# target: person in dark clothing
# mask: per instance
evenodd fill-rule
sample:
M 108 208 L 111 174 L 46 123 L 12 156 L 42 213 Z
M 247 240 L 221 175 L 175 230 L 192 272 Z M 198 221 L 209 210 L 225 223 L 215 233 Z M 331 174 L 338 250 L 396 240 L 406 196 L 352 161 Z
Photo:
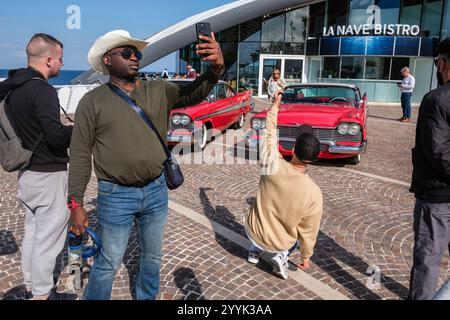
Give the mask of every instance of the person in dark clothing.
M 193 105 L 203 100 L 218 81 L 224 70 L 224 61 L 220 47 L 213 37 L 201 37 L 206 43 L 198 44 L 198 54 L 208 56 L 202 59 L 212 64 L 208 71 L 184 87 L 167 81 L 141 82 L 135 79 L 140 66 L 141 52 L 149 43 L 131 37 L 127 31 L 117 30 L 108 33 L 96 40 L 88 55 L 88 60 L 95 71 L 110 75 L 110 83 L 100 86 L 86 94 L 77 107 L 74 131 L 70 147 L 71 153 L 69 175 L 69 205 L 72 211 L 70 220 L 71 228 L 75 234 L 83 233 L 88 223 L 88 217 L 83 207 L 85 190 L 91 176 L 91 160 L 93 156 L 95 173 L 98 179 L 97 213 L 103 246 L 95 259 L 83 296 L 84 300 L 110 300 L 115 274 L 121 266 L 133 224 L 136 225 L 140 254 L 139 270 L 136 276 L 136 298 L 140 300 L 155 299 L 159 290 L 163 235 L 168 213 L 168 194 L 163 165 L 167 158 L 162 145 L 157 136 L 131 107 L 113 89 L 120 90 L 134 101 L 147 115 L 163 139 L 167 138 L 168 119 L 172 108 Z
M 440 264 L 444 252 L 448 247 L 450 240 L 450 37 L 442 41 L 438 47 L 438 56 L 436 60 L 437 73 L 441 76 L 437 78 L 442 85 L 425 95 L 420 106 L 417 124 L 415 146 L 412 151 L 413 172 L 410 191 L 414 193 L 416 200 L 414 211 L 414 251 L 413 266 L 411 272 L 409 294 L 409 299 L 426 300 L 432 299 L 436 290 Z
M 26 69 L 10 70 L 7 79 L 0 84 L 0 97 L 4 98 L 8 92 L 12 91 L 8 99 L 5 111 L 24 148 L 30 150 L 42 132 L 44 136 L 32 156 L 28 167 L 18 173 L 18 197 L 25 208 L 25 233 L 22 245 L 22 269 L 26 291 L 25 296 L 34 300 L 57 299 L 69 300 L 76 299 L 77 295 L 58 293 L 53 290 L 54 284 L 53 275 L 56 259 L 62 250 L 66 239 L 69 214 L 65 200 L 67 196 L 67 164 L 69 160 L 67 150 L 69 146 L 73 127 L 63 125 L 60 118 L 60 107 L 57 92 L 47 81 L 50 77 L 56 77 L 63 65 L 63 44 L 48 34 L 35 34 L 26 47 L 28 65 Z

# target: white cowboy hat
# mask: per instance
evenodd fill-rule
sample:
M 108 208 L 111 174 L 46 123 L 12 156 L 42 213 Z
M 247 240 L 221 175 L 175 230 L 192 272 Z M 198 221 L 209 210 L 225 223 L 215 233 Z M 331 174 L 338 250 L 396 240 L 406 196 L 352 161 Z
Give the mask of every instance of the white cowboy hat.
M 129 32 L 122 30 L 116 30 L 107 33 L 104 35 L 98 38 L 92 46 L 88 54 L 88 61 L 92 68 L 97 72 L 104 75 L 110 74 L 103 62 L 103 57 L 108 51 L 118 47 L 125 46 L 134 46 L 140 51 L 147 47 L 149 43 L 145 41 L 133 38 L 130 36 Z

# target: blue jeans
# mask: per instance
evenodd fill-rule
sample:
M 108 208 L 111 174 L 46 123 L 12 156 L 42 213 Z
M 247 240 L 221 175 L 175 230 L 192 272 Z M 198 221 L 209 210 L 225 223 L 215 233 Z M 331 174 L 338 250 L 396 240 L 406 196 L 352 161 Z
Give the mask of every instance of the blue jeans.
M 403 117 L 410 118 L 411 118 L 411 101 L 412 93 L 410 92 L 403 92 L 401 95 L 401 102 L 403 113 Z
M 449 278 L 440 289 L 433 298 L 433 300 L 450 300 L 450 278 Z
M 164 173 L 161 176 L 148 185 L 141 188 L 120 186 L 111 182 L 99 181 L 98 188 L 97 212 L 102 242 L 102 247 L 99 253 L 95 258 L 93 266 L 89 276 L 89 282 L 84 292 L 83 299 L 88 300 L 110 300 L 115 276 L 120 267 L 128 242 L 133 223 L 136 222 L 137 235 L 140 257 L 139 268 L 136 277 L 136 296 L 137 300 L 155 299 L 159 290 L 160 272 L 162 253 L 163 236 L 168 214 L 168 193 Z

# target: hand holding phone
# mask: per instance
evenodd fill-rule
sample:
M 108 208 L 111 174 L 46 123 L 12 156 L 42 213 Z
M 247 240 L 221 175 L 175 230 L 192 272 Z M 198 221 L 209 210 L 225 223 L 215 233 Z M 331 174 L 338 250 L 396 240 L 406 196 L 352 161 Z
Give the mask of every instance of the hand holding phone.
M 201 36 L 212 37 L 211 32 L 211 28 L 209 23 L 205 22 L 201 22 L 196 24 L 196 29 L 198 42 L 199 44 L 203 43 L 207 43 L 208 42 L 200 38 Z M 208 55 L 201 55 L 200 54 L 201 58 L 205 58 Z
M 223 69 L 224 63 L 224 59 L 220 44 L 216 41 L 214 33 L 211 32 L 210 24 L 205 22 L 201 22 L 196 24 L 196 28 L 198 39 L 198 43 L 196 47 L 196 52 L 201 58 L 202 62 L 211 62 L 213 67 L 214 71 L 219 72 Z

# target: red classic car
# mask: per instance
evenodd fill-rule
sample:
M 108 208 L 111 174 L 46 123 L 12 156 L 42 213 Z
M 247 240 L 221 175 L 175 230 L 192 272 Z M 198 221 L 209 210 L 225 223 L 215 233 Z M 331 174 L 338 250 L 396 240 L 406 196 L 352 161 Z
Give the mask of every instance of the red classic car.
M 312 125 L 314 134 L 321 141 L 321 151 L 318 157 L 323 159 L 346 158 L 349 164 L 358 164 L 367 144 L 367 130 L 366 123 L 368 108 L 366 93 L 362 97 L 358 87 L 354 85 L 320 83 L 316 84 L 305 84 L 286 87 L 283 96 L 283 101 L 278 118 L 279 150 L 281 154 L 292 157 L 298 128 L 302 124 Z M 252 133 L 246 137 L 250 147 L 258 146 L 259 139 L 259 130 L 265 128 L 265 121 L 267 110 L 255 115 L 252 119 Z
M 198 149 L 203 149 L 212 136 L 223 131 L 233 125 L 235 129 L 241 128 L 244 122 L 246 114 L 252 110 L 254 103 L 252 96 L 252 91 L 248 90 L 241 93 L 237 93 L 225 82 L 219 81 L 209 94 L 206 100 L 199 104 L 192 106 L 172 110 L 169 121 L 168 140 L 169 145 L 181 143 L 194 144 Z M 193 80 L 171 80 L 171 82 L 181 85 L 186 84 Z

